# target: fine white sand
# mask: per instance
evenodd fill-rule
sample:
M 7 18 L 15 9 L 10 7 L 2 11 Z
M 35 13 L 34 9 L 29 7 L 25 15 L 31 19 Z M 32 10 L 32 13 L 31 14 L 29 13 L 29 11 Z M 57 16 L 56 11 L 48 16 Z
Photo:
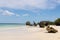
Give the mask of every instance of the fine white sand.
M 0 28 L 0 40 L 60 40 L 60 25 L 59 27 L 57 26 L 51 26 L 58 30 L 58 32 L 56 33 L 47 33 L 46 29 L 44 28 L 35 27 L 31 26 L 32 27 L 28 26 L 24 26 L 26 27 L 17 27 L 5 28 Z

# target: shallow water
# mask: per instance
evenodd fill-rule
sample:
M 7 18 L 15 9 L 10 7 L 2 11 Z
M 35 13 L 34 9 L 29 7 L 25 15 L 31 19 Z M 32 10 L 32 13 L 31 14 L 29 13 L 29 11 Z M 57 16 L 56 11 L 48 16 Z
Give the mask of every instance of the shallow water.
M 22 27 L 26 24 L 16 23 L 0 23 L 0 28 L 12 27 Z

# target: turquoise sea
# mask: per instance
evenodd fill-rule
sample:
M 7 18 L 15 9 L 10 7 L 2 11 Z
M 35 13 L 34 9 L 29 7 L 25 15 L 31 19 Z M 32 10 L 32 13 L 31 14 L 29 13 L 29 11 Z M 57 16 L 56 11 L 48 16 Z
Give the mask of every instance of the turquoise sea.
M 26 25 L 22 23 L 0 23 L 0 28 L 3 27 L 1 28 L 8 27 L 20 27 Z

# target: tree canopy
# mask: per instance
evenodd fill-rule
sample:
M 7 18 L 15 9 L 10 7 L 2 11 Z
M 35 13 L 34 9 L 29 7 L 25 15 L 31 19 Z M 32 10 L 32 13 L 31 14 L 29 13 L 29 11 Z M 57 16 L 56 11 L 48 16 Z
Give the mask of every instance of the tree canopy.
M 60 25 L 60 18 L 59 18 L 54 21 L 55 25 Z

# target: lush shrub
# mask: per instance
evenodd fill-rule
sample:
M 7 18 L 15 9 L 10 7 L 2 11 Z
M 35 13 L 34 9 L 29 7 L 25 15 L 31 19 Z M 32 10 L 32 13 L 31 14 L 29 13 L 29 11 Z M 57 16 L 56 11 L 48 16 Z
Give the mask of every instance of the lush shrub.
M 59 18 L 54 21 L 54 22 L 56 25 L 60 25 L 60 18 Z
M 50 20 L 49 25 L 55 25 L 53 21 L 52 23 Z
M 54 22 L 48 21 L 40 21 L 42 22 L 38 23 L 40 27 L 44 27 L 50 25 L 54 25 Z

